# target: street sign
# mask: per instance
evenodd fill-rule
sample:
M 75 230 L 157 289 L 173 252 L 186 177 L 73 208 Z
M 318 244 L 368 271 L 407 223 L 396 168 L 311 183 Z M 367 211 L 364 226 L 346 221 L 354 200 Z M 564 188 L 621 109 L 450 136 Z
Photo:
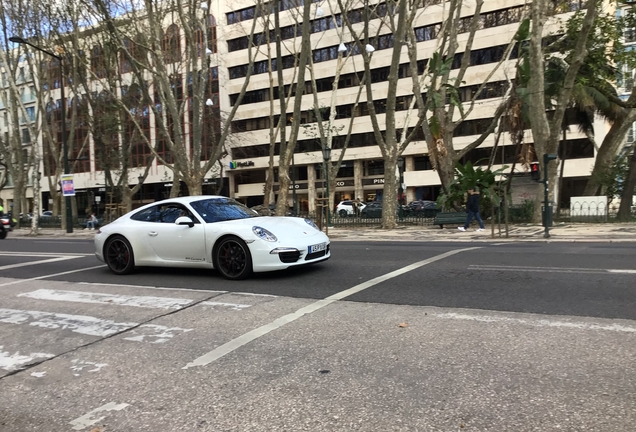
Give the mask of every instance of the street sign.
M 73 175 L 71 174 L 63 174 L 61 177 L 62 188 L 63 196 L 75 196 L 75 192 L 73 180 Z

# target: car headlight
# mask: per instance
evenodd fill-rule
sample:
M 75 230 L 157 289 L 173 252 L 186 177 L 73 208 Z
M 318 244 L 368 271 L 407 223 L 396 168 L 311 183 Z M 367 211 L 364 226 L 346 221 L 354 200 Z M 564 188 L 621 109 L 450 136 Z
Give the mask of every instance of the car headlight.
M 277 237 L 272 233 L 264 228 L 257 226 L 253 226 L 252 229 L 253 233 L 261 239 L 267 241 L 271 242 L 275 242 L 277 241 Z
M 306 218 L 304 220 L 307 224 L 316 229 L 319 230 L 318 226 L 311 220 Z

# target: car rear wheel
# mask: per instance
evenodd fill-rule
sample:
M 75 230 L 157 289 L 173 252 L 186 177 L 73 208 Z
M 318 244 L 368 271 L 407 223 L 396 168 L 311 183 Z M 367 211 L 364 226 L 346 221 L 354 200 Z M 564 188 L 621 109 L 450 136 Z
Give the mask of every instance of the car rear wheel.
M 253 270 L 251 254 L 245 242 L 239 238 L 231 235 L 220 240 L 215 249 L 214 260 L 214 266 L 225 278 L 235 280 L 244 279 L 251 275 Z
M 0 239 L 5 239 L 7 236 L 7 231 L 3 229 L 1 230 L 0 231 Z
M 132 248 L 129 242 L 123 236 L 114 236 L 107 241 L 104 255 L 106 263 L 112 272 L 119 275 L 123 275 L 131 273 L 134 269 L 134 256 Z

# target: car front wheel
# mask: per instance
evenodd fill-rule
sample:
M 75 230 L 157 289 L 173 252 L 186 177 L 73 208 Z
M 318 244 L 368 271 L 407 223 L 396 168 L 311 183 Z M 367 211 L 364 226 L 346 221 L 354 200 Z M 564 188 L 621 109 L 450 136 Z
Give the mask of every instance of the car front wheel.
M 339 211 L 339 215 L 342 217 L 347 217 L 348 215 L 348 214 L 347 210 L 342 209 Z
M 129 242 L 123 236 L 114 236 L 107 240 L 104 256 L 106 263 L 112 272 L 119 275 L 124 275 L 133 272 L 135 267 L 134 262 L 134 256 L 132 248 Z
M 250 252 L 244 241 L 239 238 L 234 236 L 230 236 L 222 239 L 217 245 L 215 249 L 214 260 L 214 266 L 225 278 L 233 280 L 245 279 L 251 275 L 253 270 L 252 265 L 252 260 Z

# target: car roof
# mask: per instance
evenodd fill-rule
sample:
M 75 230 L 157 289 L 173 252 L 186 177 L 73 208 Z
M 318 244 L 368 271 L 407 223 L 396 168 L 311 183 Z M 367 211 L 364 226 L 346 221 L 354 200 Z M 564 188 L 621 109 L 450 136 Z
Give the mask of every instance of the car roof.
M 198 201 L 206 199 L 212 199 L 216 198 L 229 199 L 234 200 L 228 197 L 216 195 L 199 195 L 197 196 L 183 196 L 172 198 L 170 198 L 152 203 L 156 205 L 166 202 L 191 203 L 191 202 Z

